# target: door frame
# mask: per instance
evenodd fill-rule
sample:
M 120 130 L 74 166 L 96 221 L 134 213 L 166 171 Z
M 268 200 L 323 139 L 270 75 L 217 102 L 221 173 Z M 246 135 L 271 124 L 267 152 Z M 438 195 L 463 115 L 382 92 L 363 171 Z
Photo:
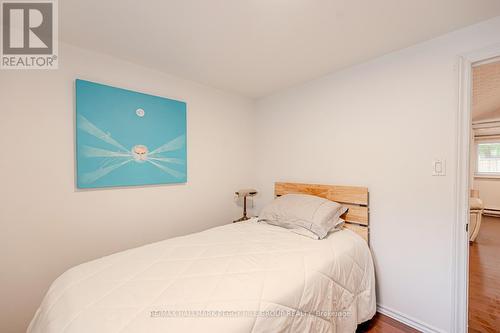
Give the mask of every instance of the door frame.
M 472 94 L 472 67 L 477 64 L 500 56 L 500 44 L 496 44 L 486 48 L 459 56 L 459 84 L 457 128 L 457 159 L 456 182 L 456 222 L 453 227 L 453 245 L 452 300 L 453 308 L 451 328 L 454 333 L 467 333 L 468 327 L 468 266 L 469 244 L 467 231 L 469 220 L 469 209 L 470 147 L 472 116 L 471 108 Z

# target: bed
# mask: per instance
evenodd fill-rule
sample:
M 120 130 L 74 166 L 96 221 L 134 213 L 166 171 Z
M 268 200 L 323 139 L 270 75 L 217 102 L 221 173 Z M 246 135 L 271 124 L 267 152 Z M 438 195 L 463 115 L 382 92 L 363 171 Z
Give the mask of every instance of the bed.
M 316 332 L 354 332 L 358 324 L 370 319 L 375 313 L 375 286 L 373 262 L 369 248 L 368 191 L 364 188 L 343 187 L 324 185 L 277 183 L 274 188 L 277 196 L 289 193 L 306 193 L 330 198 L 355 208 L 343 216 L 347 223 L 346 229 L 329 234 L 324 240 L 314 240 L 291 232 L 284 228 L 260 222 L 255 219 L 214 228 L 198 233 L 166 240 L 115 254 L 74 267 L 63 274 L 52 284 L 27 330 L 32 333 L 79 332 Z

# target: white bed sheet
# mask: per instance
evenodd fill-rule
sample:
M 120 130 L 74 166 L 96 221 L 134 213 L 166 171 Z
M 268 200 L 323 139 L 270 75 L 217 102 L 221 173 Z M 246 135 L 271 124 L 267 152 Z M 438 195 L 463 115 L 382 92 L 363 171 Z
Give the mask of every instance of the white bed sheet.
M 279 227 L 251 221 L 214 228 L 202 232 L 167 240 L 122 252 L 77 266 L 64 273 L 52 284 L 28 329 L 30 333 L 80 332 L 85 333 L 116 332 L 354 332 L 358 324 L 371 318 L 376 310 L 374 269 L 370 251 L 365 241 L 348 229 L 333 233 L 322 240 L 313 240 Z

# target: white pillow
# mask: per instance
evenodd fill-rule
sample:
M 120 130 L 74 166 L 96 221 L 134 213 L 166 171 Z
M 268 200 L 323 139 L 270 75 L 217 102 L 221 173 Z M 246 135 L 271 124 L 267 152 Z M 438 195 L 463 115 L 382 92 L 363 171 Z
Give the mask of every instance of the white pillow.
M 320 239 L 318 235 L 309 230 L 302 227 L 297 227 L 289 229 L 289 230 L 294 233 L 310 238 L 315 240 L 319 240 Z M 336 226 L 336 227 L 329 231 L 326 237 L 330 234 L 340 230 L 342 230 L 342 226 L 344 225 L 345 221 L 341 218 L 339 218 L 339 220 Z
M 341 226 L 343 222 L 340 218 L 347 210 L 347 208 L 338 203 L 325 199 L 316 196 L 300 194 L 287 194 L 276 199 L 262 209 L 258 220 L 270 224 L 280 226 L 289 229 L 296 229 L 301 228 L 313 233 L 320 239 L 324 238 L 329 232 Z

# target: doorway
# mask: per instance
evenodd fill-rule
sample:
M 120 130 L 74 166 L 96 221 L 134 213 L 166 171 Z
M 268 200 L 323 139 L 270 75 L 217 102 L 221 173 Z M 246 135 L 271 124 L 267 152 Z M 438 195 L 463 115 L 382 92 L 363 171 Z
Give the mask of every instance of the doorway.
M 500 59 L 492 59 L 485 62 L 473 64 L 472 70 L 471 127 L 470 164 L 470 174 L 469 185 L 470 189 L 469 208 L 469 285 L 468 308 L 468 333 L 485 332 L 494 332 L 500 329 L 500 194 Z
M 486 216 L 493 207 L 484 186 L 480 185 L 481 173 L 494 173 L 497 153 L 495 144 L 487 141 L 494 137 L 491 123 L 494 112 L 484 106 L 481 116 L 473 115 L 474 109 L 478 109 L 478 85 L 477 79 L 481 71 L 489 65 L 500 62 L 500 45 L 495 45 L 489 48 L 460 57 L 459 102 L 457 141 L 457 167 L 456 192 L 457 222 L 454 228 L 454 260 L 453 301 L 454 306 L 453 321 L 453 332 L 496 332 L 500 324 L 500 308 L 494 316 L 495 309 L 493 305 L 499 303 L 499 298 L 494 302 L 488 302 L 496 298 L 490 291 L 497 287 L 489 283 L 500 280 L 495 277 L 497 273 L 486 268 L 500 266 L 500 252 L 493 256 L 487 254 L 496 253 L 495 245 L 491 243 L 491 234 L 496 232 L 497 220 L 491 220 L 492 216 Z M 493 266 L 484 263 L 488 261 L 488 256 L 494 259 Z M 476 83 L 474 86 L 474 74 L 476 74 Z M 474 240 L 470 246 L 471 236 Z M 500 192 L 500 176 L 498 186 Z M 500 161 L 500 149 L 498 152 Z

